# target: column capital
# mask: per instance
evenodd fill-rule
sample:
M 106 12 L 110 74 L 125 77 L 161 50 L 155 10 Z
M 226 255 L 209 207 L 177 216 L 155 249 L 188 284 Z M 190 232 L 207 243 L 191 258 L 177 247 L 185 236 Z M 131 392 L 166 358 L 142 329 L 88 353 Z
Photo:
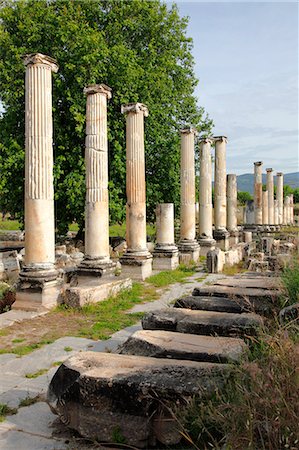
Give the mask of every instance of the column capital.
M 266 168 L 266 172 L 269 173 L 273 172 L 273 169 L 271 168 Z
M 106 95 L 107 99 L 111 99 L 112 95 L 112 89 L 108 86 L 104 84 L 93 84 L 86 86 L 83 90 L 84 94 L 88 96 L 89 95 L 98 93 Z
M 205 144 L 209 143 L 212 144 L 213 142 L 213 138 L 211 137 L 200 137 L 198 140 L 199 144 Z
M 277 171 L 276 176 L 283 176 L 283 173 L 282 172 L 278 172 Z
M 33 54 L 28 54 L 23 57 L 23 61 L 25 66 L 32 65 L 39 65 L 37 64 L 45 65 L 49 66 L 54 73 L 58 72 L 59 67 L 56 60 L 55 59 L 43 54 L 39 53 L 31 53 Z
M 179 131 L 181 132 L 179 133 L 184 134 L 194 134 L 196 136 L 198 133 L 195 127 L 193 127 L 190 125 L 191 126 L 187 126 Z
M 214 142 L 215 143 L 221 141 L 219 142 L 223 142 L 227 143 L 228 141 L 227 137 L 223 135 L 224 136 L 213 136 L 213 138 L 212 138 Z
M 121 112 L 122 114 L 135 113 L 143 113 L 144 117 L 147 117 L 149 114 L 147 106 L 142 103 L 136 102 L 138 103 L 130 103 L 123 105 L 121 105 Z
M 258 166 L 260 166 L 264 163 L 262 161 L 258 161 L 253 163 L 255 164 L 253 165 Z

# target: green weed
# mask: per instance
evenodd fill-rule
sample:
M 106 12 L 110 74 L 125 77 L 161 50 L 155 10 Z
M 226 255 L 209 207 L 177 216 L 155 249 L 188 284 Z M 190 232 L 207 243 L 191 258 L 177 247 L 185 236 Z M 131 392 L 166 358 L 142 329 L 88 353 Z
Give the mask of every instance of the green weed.
M 42 369 L 38 370 L 38 371 L 34 373 L 30 373 L 26 374 L 25 375 L 26 378 L 33 379 L 38 377 L 48 372 L 49 369 Z
M 8 415 L 12 415 L 17 413 L 17 409 L 15 408 L 11 408 L 6 404 L 4 404 L 0 403 L 0 422 L 2 422 L 4 421 L 6 416 Z
M 20 401 L 19 406 L 20 407 L 26 407 L 36 403 L 40 401 L 41 401 L 41 399 L 39 395 L 38 395 L 34 397 L 30 397 L 28 396 Z

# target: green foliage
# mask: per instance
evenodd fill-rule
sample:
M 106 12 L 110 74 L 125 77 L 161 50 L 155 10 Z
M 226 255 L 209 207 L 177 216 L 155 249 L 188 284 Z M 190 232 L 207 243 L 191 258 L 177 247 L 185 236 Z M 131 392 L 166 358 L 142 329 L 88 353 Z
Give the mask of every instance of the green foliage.
M 10 415 L 18 413 L 16 408 L 11 408 L 6 404 L 0 403 L 0 422 L 3 422 L 5 419 L 6 415 Z
M 38 371 L 34 373 L 30 373 L 26 374 L 25 375 L 26 378 L 33 379 L 38 377 L 48 372 L 49 369 L 42 369 L 38 370 Z
M 41 397 L 38 395 L 34 397 L 32 397 L 28 396 L 20 401 L 19 406 L 20 407 L 26 407 L 36 403 L 40 401 L 41 401 Z
M 246 201 L 248 201 L 253 200 L 253 199 L 252 195 L 248 192 L 244 191 L 238 191 L 237 194 L 237 200 L 240 205 L 245 205 Z
M 0 99 L 5 109 L 0 120 L 0 139 L 1 145 L 0 168 L 0 207 L 23 220 L 24 136 L 24 68 L 21 56 L 28 53 L 41 52 L 57 59 L 60 69 L 53 77 L 54 154 L 55 159 L 54 176 L 57 225 L 60 233 L 66 232 L 69 223 L 77 222 L 81 231 L 83 226 L 85 189 L 84 145 L 85 109 L 84 87 L 91 83 L 107 83 L 113 90 L 113 97 L 108 106 L 109 170 L 110 211 L 112 223 L 123 222 L 125 215 L 125 120 L 120 111 L 121 104 L 138 101 L 145 103 L 149 109 L 150 115 L 146 120 L 145 135 L 148 212 L 148 219 L 152 221 L 156 204 L 162 202 L 173 202 L 179 206 L 179 136 L 178 129 L 187 123 L 191 123 L 205 134 L 211 129 L 212 122 L 196 104 L 194 91 L 197 81 L 194 75 L 194 61 L 191 53 L 193 41 L 186 36 L 187 18 L 180 18 L 176 5 L 168 6 L 159 1 L 125 0 L 118 2 L 110 0 L 26 0 L 5 0 L 0 11 Z
M 163 271 L 156 274 L 146 279 L 146 282 L 156 287 L 161 287 L 184 281 L 185 281 L 188 276 L 192 276 L 195 273 L 192 267 L 185 270 L 185 267 L 182 271 L 179 267 L 178 269 L 171 271 Z
M 281 277 L 284 289 L 284 306 L 293 304 L 299 302 L 299 264 L 298 260 L 294 259 L 291 264 L 284 268 Z

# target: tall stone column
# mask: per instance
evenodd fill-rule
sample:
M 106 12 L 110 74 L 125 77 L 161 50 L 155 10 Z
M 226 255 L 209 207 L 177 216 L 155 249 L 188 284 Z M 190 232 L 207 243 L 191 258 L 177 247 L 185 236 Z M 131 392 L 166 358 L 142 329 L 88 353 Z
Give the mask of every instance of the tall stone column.
M 58 72 L 58 66 L 55 60 L 43 54 L 37 53 L 28 55 L 23 59 L 26 67 L 25 88 L 25 236 L 25 262 L 19 280 L 14 308 L 29 309 L 50 308 L 56 304 L 58 289 L 56 280 L 58 274 L 55 268 L 55 230 L 54 207 L 53 172 L 53 157 L 52 138 L 53 134 L 52 113 L 52 72 Z
M 200 140 L 200 190 L 199 194 L 200 212 L 199 242 L 201 246 L 201 255 L 205 256 L 211 250 L 215 248 L 215 240 L 213 239 L 212 224 L 212 172 L 211 149 L 212 140 L 209 138 L 204 138 Z
M 237 224 L 237 176 L 234 174 L 228 174 L 227 177 L 227 229 L 230 234 L 230 238 L 231 244 L 237 243 L 239 234 Z
M 84 275 L 102 277 L 103 275 L 112 274 L 114 269 L 115 265 L 110 259 L 109 244 L 109 210 L 108 187 L 108 150 L 107 127 L 107 100 L 111 98 L 111 89 L 107 86 L 103 84 L 95 84 L 87 86 L 84 90 L 87 97 L 86 108 L 86 128 L 85 151 L 86 179 L 85 229 L 85 257 L 78 269 L 78 275 Z
M 274 200 L 274 225 L 279 225 L 279 215 L 278 200 Z
M 267 174 L 266 183 L 268 194 L 268 211 L 269 209 L 268 216 L 268 223 L 271 225 L 275 224 L 274 223 L 274 188 L 273 173 L 273 169 L 271 168 L 267 168 L 266 170 Z
M 180 179 L 181 185 L 181 200 L 180 223 L 180 241 L 178 246 L 180 253 L 180 260 L 183 262 L 197 261 L 199 257 L 199 245 L 195 238 L 196 233 L 195 214 L 195 164 L 194 141 L 196 130 L 191 127 L 181 130 L 181 175 Z
M 290 200 L 289 196 L 286 196 L 284 199 L 284 224 L 287 225 L 290 223 Z
M 278 223 L 281 224 L 283 223 L 283 173 L 279 172 L 277 172 L 276 183 L 277 183 L 277 187 L 276 196 L 278 203 Z
M 225 136 L 213 137 L 215 145 L 215 162 L 214 169 L 215 167 L 214 182 L 214 220 L 215 224 L 214 237 L 217 243 L 223 250 L 227 250 L 229 245 L 228 237 L 229 237 L 226 227 L 227 214 L 226 209 L 227 205 L 226 194 L 226 147 L 227 139 Z
M 257 225 L 261 225 L 262 223 L 262 164 L 264 164 L 260 161 L 254 163 L 254 202 L 255 224 Z
M 268 203 L 269 197 L 267 189 L 266 191 L 262 191 L 262 223 L 265 225 L 269 224 L 269 205 Z
M 291 194 L 289 195 L 290 199 L 290 222 L 293 226 L 294 222 L 294 203 L 293 194 Z
M 133 278 L 143 280 L 152 274 L 152 254 L 147 250 L 146 237 L 146 201 L 145 178 L 145 161 L 144 138 L 144 117 L 148 117 L 148 109 L 143 103 L 131 103 L 122 106 L 121 112 L 126 115 L 126 171 L 127 217 L 126 221 L 127 227 L 128 247 L 126 252 L 120 260 L 122 265 L 122 272 Z
M 178 267 L 179 262 L 178 249 L 175 244 L 174 229 L 174 205 L 171 203 L 165 203 L 163 204 L 159 204 L 156 209 L 156 225 L 157 235 L 155 248 L 153 254 L 153 269 L 162 270 L 173 270 Z

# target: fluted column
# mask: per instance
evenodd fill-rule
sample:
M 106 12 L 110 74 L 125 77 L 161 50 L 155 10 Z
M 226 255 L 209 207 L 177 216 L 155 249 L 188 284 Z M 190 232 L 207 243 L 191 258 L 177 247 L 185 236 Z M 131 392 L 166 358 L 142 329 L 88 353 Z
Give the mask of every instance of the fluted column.
M 84 274 L 88 269 L 89 275 L 93 275 L 102 276 L 115 265 L 110 261 L 109 246 L 109 211 L 108 188 L 108 151 L 107 128 L 107 100 L 111 98 L 111 89 L 107 86 L 103 84 L 94 84 L 86 87 L 83 92 L 87 95 L 86 108 L 86 128 L 85 151 L 86 181 L 85 227 L 85 257 L 79 268 L 79 273 Z
M 278 200 L 275 199 L 274 202 L 274 225 L 279 225 L 279 215 Z
M 278 224 L 282 224 L 283 222 L 283 173 L 279 172 L 277 172 L 276 183 L 277 183 L 277 187 L 276 196 L 278 203 Z
M 212 172 L 211 149 L 212 140 L 209 138 L 205 138 L 200 141 L 200 182 L 199 191 L 200 215 L 199 240 L 201 247 L 201 252 L 203 255 L 203 247 L 211 249 L 210 248 L 215 246 L 215 240 L 213 239 L 212 228 Z
M 268 222 L 270 225 L 274 224 L 274 188 L 273 173 L 273 169 L 271 168 L 267 168 L 266 170 L 267 174 L 266 179 L 266 185 L 268 193 L 268 211 L 269 209 L 268 216 Z
M 128 247 L 125 255 L 121 258 L 122 268 L 123 272 L 127 273 L 134 278 L 143 279 L 151 274 L 152 256 L 147 249 L 146 240 L 146 205 L 145 170 L 144 131 L 144 117 L 148 117 L 148 109 L 143 103 L 131 103 L 122 106 L 121 112 L 126 115 L 126 185 L 127 203 L 126 207 L 127 217 L 126 221 L 127 229 L 127 243 Z
M 261 225 L 262 223 L 262 164 L 264 164 L 260 161 L 254 163 L 254 202 L 255 224 L 257 225 Z
M 173 270 L 179 265 L 178 249 L 175 244 L 174 229 L 174 205 L 171 203 L 164 203 L 158 205 L 156 209 L 156 231 L 157 235 L 155 248 L 153 254 L 153 268 L 159 270 Z
M 268 203 L 269 197 L 267 189 L 266 191 L 262 191 L 262 222 L 265 226 L 265 224 L 269 224 L 269 207 Z
M 189 127 L 180 131 L 181 135 L 181 174 L 180 178 L 181 186 L 181 199 L 180 222 L 180 236 L 179 249 L 181 253 L 193 254 L 192 259 L 197 260 L 199 256 L 199 246 L 195 238 L 196 232 L 195 209 L 195 163 L 194 140 L 196 131 L 193 127 Z
M 233 233 L 238 231 L 237 224 L 237 176 L 234 174 L 228 174 L 227 177 L 227 228 L 229 232 Z
M 226 197 L 226 147 L 227 139 L 224 135 L 219 137 L 214 137 L 215 147 L 215 159 L 214 194 L 214 212 L 215 232 L 226 232 L 226 208 L 227 204 Z

